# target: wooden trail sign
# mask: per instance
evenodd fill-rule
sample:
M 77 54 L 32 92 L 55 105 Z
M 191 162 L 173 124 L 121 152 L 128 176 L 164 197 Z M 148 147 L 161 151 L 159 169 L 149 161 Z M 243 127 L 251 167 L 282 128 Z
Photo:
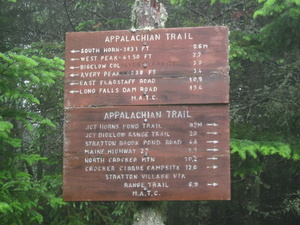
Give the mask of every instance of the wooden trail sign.
M 158 29 L 147 31 L 120 31 L 73 33 L 67 34 L 66 47 L 65 110 L 64 184 L 63 199 L 67 201 L 117 201 L 128 200 L 132 201 L 175 200 L 230 200 L 229 101 L 228 51 L 228 27 L 200 27 L 198 28 Z
M 67 123 L 66 128 L 66 140 L 69 144 L 65 150 L 65 156 L 67 160 L 65 164 L 65 190 L 64 199 L 69 200 L 177 200 L 229 199 L 229 180 L 224 178 L 228 175 L 229 161 L 229 129 L 228 125 L 229 117 L 228 107 L 223 105 L 215 106 L 163 106 L 157 107 L 145 106 L 111 107 L 100 110 L 96 108 L 79 108 L 68 110 L 66 114 Z
M 93 105 L 145 105 L 168 104 L 200 104 L 229 103 L 228 82 L 228 46 L 227 27 L 203 27 L 201 28 L 159 29 L 150 31 L 140 31 L 136 32 L 126 31 L 93 32 L 81 33 L 68 33 L 66 45 L 66 60 L 65 99 L 65 107 L 79 107 Z

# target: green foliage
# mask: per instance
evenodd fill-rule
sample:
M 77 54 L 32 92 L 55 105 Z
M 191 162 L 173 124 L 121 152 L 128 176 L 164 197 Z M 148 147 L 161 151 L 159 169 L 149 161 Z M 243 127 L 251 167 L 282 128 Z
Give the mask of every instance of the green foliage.
M 299 13 L 298 8 L 293 8 L 296 6 L 300 6 L 300 1 L 298 0 L 288 0 L 284 1 L 276 0 L 260 0 L 257 2 L 263 3 L 264 1 L 263 7 L 255 12 L 254 17 L 255 18 L 260 15 L 265 16 L 273 15 L 275 13 L 281 13 L 285 11 L 287 9 L 289 9 L 297 14 L 297 12 Z
M 134 212 L 136 212 L 136 209 L 137 205 L 133 202 L 115 202 L 114 211 L 113 209 L 112 215 L 116 217 L 115 223 L 114 225 L 133 224 Z
M 20 147 L 21 143 L 21 140 L 16 138 L 10 137 L 9 135 L 13 126 L 10 122 L 6 121 L 3 121 L 1 115 L 0 117 L 0 141 L 1 143 L 10 145 L 14 147 Z
M 236 153 L 240 156 L 242 160 L 244 160 L 249 156 L 254 157 L 252 158 L 257 158 L 259 153 L 262 155 L 272 155 L 277 154 L 286 159 L 290 159 L 292 151 L 289 145 L 279 142 L 255 142 L 247 140 L 243 140 L 231 139 L 231 147 L 232 151 L 231 152 L 232 154 Z
M 244 178 L 247 174 L 259 174 L 264 171 L 263 164 L 256 160 L 262 156 L 267 156 L 278 155 L 285 159 L 291 159 L 291 149 L 289 145 L 279 142 L 255 142 L 247 140 L 239 140 L 231 139 L 231 154 L 238 154 L 240 158 L 241 162 L 239 167 L 235 169 L 234 174 L 235 176 L 239 176 Z
M 233 2 L 233 0 L 219 0 L 220 3 L 224 3 L 225 4 Z M 211 5 L 215 4 L 218 0 L 211 0 Z
M 62 138 L 63 122 L 63 79 L 64 61 L 56 56 L 63 49 L 59 43 L 51 43 L 48 47 L 48 43 L 35 43 L 29 49 L 15 49 L 10 52 L 0 54 L 1 58 L 0 73 L 0 142 L 0 218 L 1 224 L 56 224 L 89 224 L 93 223 L 112 224 L 114 219 L 117 215 L 111 216 L 115 203 L 107 204 L 100 202 L 67 203 L 62 201 L 62 150 L 63 142 Z M 43 56 L 52 57 L 50 59 Z M 119 217 L 125 218 L 125 215 Z
M 289 0 L 285 1 L 275 0 L 259 1 L 264 2 L 263 6 L 258 10 L 254 14 L 254 18 L 258 18 L 262 16 L 268 18 L 272 18 L 272 21 L 264 26 L 261 31 L 261 41 L 265 43 L 265 47 L 268 48 L 274 49 L 277 54 L 280 48 L 282 50 L 286 49 L 289 50 L 300 47 L 299 35 L 300 29 L 298 25 L 300 21 L 300 4 L 299 0 Z
M 40 56 L 32 55 L 31 57 L 14 52 L 0 53 L 0 88 L 0 137 L 1 143 L 0 150 L 1 158 L 0 195 L 0 219 L 3 224 L 40 224 L 44 221 L 41 212 L 43 208 L 39 201 L 50 201 L 52 196 L 47 189 L 42 186 L 36 175 L 38 171 L 37 165 L 43 161 L 47 161 L 47 157 L 42 157 L 38 147 L 31 144 L 35 136 L 40 136 L 44 130 L 40 130 L 43 125 L 47 130 L 49 126 L 53 128 L 56 127 L 49 118 L 44 118 L 41 114 L 40 106 L 44 99 L 40 91 L 50 88 L 56 84 L 56 80 L 63 75 L 62 71 L 64 62 L 60 58 L 48 59 Z
M 290 212 L 298 216 L 299 218 L 300 214 L 300 191 L 295 192 L 297 193 L 292 193 L 284 202 L 284 206 L 286 211 L 289 212 Z
M 177 4 L 181 6 L 182 5 L 186 4 L 189 0 L 170 0 L 171 4 Z
M 47 158 L 46 157 L 42 157 L 38 154 L 20 154 L 18 158 L 19 160 L 23 160 L 30 166 L 34 165 L 36 163 L 41 160 L 47 160 Z
M 80 20 L 76 19 L 73 26 L 74 26 L 76 31 L 92 31 L 107 30 L 124 29 L 130 27 L 130 21 L 129 17 L 130 13 L 130 6 L 133 4 L 134 0 L 120 0 L 111 5 L 111 1 L 101 0 L 81 0 L 77 1 L 75 5 L 71 5 L 67 8 L 71 13 L 74 9 L 78 14 L 79 10 L 82 14 Z M 71 18 L 68 22 L 72 23 Z
M 101 8 L 103 7 L 103 3 L 102 1 L 84 0 L 81 0 L 77 1 L 77 2 L 75 6 L 75 9 L 80 9 L 78 8 L 84 9 L 90 7 L 96 7 L 94 6 Z
M 299 1 L 268 0 L 264 1 L 247 0 L 243 1 L 235 0 L 210 0 L 211 7 L 206 6 L 206 1 L 174 1 L 173 4 L 183 6 L 177 14 L 179 26 L 196 24 L 200 21 L 207 25 L 228 25 L 230 32 L 230 58 L 231 96 L 231 135 L 232 199 L 231 203 L 208 203 L 205 213 L 209 219 L 201 218 L 202 224 L 297 224 L 298 209 L 297 204 L 299 203 L 297 194 L 299 190 L 299 163 L 300 143 L 299 139 L 300 131 L 299 102 L 300 77 L 299 44 Z M 194 216 L 202 206 L 198 204 L 194 207 L 184 203 L 182 207 L 187 207 L 185 224 L 195 224 L 199 221 L 192 221 Z M 175 207 L 175 213 L 169 213 L 169 217 L 176 217 L 180 211 Z M 180 224 L 179 217 L 168 224 Z M 218 214 L 218 219 L 213 219 Z M 183 13 L 187 13 L 184 18 Z
M 90 29 L 95 25 L 95 21 L 91 20 L 89 20 L 78 24 L 76 28 L 77 31 L 81 31 Z

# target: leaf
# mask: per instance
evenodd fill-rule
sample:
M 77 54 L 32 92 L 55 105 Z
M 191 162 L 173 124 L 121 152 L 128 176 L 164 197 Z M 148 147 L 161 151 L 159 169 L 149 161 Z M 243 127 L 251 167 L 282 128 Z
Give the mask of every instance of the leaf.
M 4 172 L 0 172 L 0 179 L 7 179 L 7 177 L 6 177 Z
M 0 212 L 5 213 L 8 211 L 13 212 L 13 210 L 8 204 L 4 202 L 0 202 Z
M 248 140 L 242 140 L 232 139 L 231 142 L 231 154 L 238 153 L 240 157 L 244 160 L 246 159 L 248 155 L 252 156 L 253 158 L 257 158 L 257 153 L 259 153 L 266 156 L 270 155 L 274 155 L 276 154 L 284 158 L 289 159 L 292 157 L 292 152 L 290 146 L 287 144 L 279 142 L 255 142 Z
M 39 213 L 36 211 L 34 211 L 30 212 L 34 215 L 31 216 L 31 221 L 37 221 L 40 225 L 43 221 L 43 216 Z
M 10 205 L 13 209 L 16 209 L 20 211 L 21 211 L 25 210 L 21 207 L 23 205 L 18 201 L 14 201 L 10 203 Z M 12 210 L 14 211 L 16 210 Z
M 211 0 L 211 5 L 215 4 L 216 2 L 216 0 Z
M 9 133 L 10 131 L 13 127 L 13 126 L 10 122 L 4 121 L 0 121 L 0 132 L 4 132 Z M 1 120 L 1 116 L 0 118 Z
M 19 158 L 19 159 L 24 160 L 31 166 L 38 161 L 43 160 L 47 160 L 47 158 L 45 157 L 41 157 L 40 155 L 36 154 L 29 154 L 31 155 L 22 154 Z
M 41 124 L 45 124 L 52 127 L 56 128 L 56 125 L 51 122 L 51 120 L 46 118 L 47 119 L 43 119 L 40 123 Z
M 16 174 L 18 178 L 21 178 L 30 179 L 31 175 L 26 172 L 19 172 Z
M 50 203 L 48 204 L 50 204 L 52 208 L 58 208 L 62 206 L 68 204 L 61 199 L 63 198 L 51 198 Z

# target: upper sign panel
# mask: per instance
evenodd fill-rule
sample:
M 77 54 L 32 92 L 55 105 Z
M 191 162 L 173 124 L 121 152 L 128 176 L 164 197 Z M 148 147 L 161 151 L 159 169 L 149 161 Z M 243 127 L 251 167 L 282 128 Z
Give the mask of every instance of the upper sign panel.
M 229 103 L 228 48 L 228 27 L 198 27 L 196 28 L 184 28 L 158 29 L 134 32 L 128 31 L 84 32 L 76 33 L 67 33 L 66 40 L 65 107 L 115 105 L 145 105 L 168 104 L 192 104 Z

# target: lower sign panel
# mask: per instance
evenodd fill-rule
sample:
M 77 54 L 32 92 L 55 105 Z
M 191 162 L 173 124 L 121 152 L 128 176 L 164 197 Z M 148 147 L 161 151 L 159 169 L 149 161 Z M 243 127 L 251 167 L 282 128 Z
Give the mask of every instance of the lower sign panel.
M 97 108 L 78 108 L 65 111 L 65 139 L 63 197 L 64 201 L 119 201 L 128 200 L 132 201 L 179 200 L 230 200 L 230 158 L 229 135 L 229 106 L 225 105 L 199 106 L 136 106 Z

